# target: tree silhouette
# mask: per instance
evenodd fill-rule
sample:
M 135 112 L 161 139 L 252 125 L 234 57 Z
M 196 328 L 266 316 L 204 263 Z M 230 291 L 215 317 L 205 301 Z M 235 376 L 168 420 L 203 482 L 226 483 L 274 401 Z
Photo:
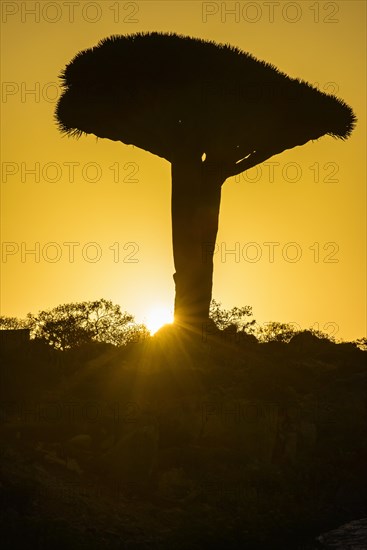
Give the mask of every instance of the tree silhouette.
M 96 300 L 63 304 L 51 309 L 39 311 L 37 315 L 27 314 L 28 327 L 32 330 L 33 337 L 44 341 L 56 349 L 63 350 L 70 349 L 93 342 L 102 342 L 119 346 L 127 343 L 134 338 L 138 339 L 140 331 L 142 339 L 147 332 L 142 325 L 137 325 L 134 321 L 134 317 L 126 312 L 122 312 L 120 306 L 113 304 L 111 300 L 102 299 Z
M 216 301 L 215 299 L 212 299 L 209 312 L 210 317 L 221 331 L 232 329 L 235 331 L 249 332 L 253 332 L 253 327 L 257 322 L 253 319 L 249 321 L 245 317 L 252 317 L 252 307 L 248 306 L 240 307 L 234 307 L 229 310 L 224 309 L 221 303 Z
M 332 95 L 325 94 L 303 81 L 290 78 L 270 64 L 260 61 L 234 47 L 179 35 L 152 32 L 110 37 L 99 42 L 97 46 L 78 53 L 61 74 L 64 91 L 56 108 L 56 119 L 62 132 L 76 136 L 86 133 L 137 146 L 166 159 L 172 164 L 172 229 L 176 295 L 175 300 L 175 322 L 193 328 L 208 320 L 212 289 L 213 256 L 218 226 L 221 186 L 227 178 L 238 174 L 285 150 L 319 138 L 326 134 L 345 140 L 352 131 L 356 119 L 350 107 Z

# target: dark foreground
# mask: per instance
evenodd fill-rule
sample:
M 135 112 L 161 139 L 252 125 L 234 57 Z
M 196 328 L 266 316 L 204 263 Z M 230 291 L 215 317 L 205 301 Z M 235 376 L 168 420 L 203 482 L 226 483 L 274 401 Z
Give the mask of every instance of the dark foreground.
M 31 342 L 16 350 L 2 350 L 1 393 L 1 453 L 0 492 L 2 547 L 29 549 L 205 549 L 289 549 L 300 550 L 365 548 L 366 522 L 353 523 L 337 532 L 325 534 L 341 525 L 367 516 L 365 466 L 367 462 L 366 353 L 351 344 L 336 344 L 309 337 L 294 339 L 290 344 L 274 343 L 263 344 L 222 334 L 194 341 L 169 329 L 156 337 L 121 349 L 99 344 L 64 353 L 50 352 L 45 346 Z

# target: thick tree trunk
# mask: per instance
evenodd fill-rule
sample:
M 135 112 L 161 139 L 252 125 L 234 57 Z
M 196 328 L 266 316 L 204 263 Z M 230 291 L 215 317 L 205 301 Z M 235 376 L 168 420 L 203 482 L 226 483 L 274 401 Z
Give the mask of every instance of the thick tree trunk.
M 173 251 L 175 271 L 174 277 L 176 294 L 174 317 L 175 323 L 199 332 L 209 318 L 209 309 L 212 293 L 213 263 L 213 257 L 218 226 L 222 179 L 219 172 L 208 170 L 207 165 L 194 155 L 172 161 L 172 225 Z

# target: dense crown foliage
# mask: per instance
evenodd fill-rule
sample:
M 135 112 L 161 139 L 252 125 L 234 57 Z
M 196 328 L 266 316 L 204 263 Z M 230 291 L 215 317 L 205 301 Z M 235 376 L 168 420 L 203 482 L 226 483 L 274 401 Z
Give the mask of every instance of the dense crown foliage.
M 206 155 L 206 163 L 221 164 L 226 176 L 233 175 L 249 168 L 250 158 L 252 165 L 262 159 L 327 134 L 345 140 L 352 131 L 356 120 L 352 110 L 345 102 L 332 95 L 323 93 L 303 80 L 291 78 L 270 64 L 259 60 L 235 47 L 180 35 L 153 32 L 113 36 L 102 40 L 96 46 L 78 53 L 61 74 L 64 92 L 57 106 L 56 117 L 60 130 L 72 135 L 91 134 L 135 145 L 173 162 L 178 155 L 187 154 Z

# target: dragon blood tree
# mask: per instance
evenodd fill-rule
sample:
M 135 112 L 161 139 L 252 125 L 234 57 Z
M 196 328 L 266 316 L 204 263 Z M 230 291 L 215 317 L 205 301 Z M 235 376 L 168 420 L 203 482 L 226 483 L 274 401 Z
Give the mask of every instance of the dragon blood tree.
M 231 46 L 179 35 L 152 32 L 110 37 L 101 41 L 94 47 L 78 53 L 61 74 L 64 91 L 56 108 L 56 120 L 61 131 L 70 135 L 93 134 L 99 137 L 134 145 L 168 160 L 172 166 L 172 230 L 175 273 L 175 323 L 195 330 L 208 320 L 212 289 L 214 248 L 217 234 L 222 183 L 228 178 L 244 171 L 283 151 L 319 138 L 324 135 L 345 139 L 351 134 L 356 120 L 351 108 L 335 96 L 323 93 L 304 81 L 288 77 L 273 66 Z

